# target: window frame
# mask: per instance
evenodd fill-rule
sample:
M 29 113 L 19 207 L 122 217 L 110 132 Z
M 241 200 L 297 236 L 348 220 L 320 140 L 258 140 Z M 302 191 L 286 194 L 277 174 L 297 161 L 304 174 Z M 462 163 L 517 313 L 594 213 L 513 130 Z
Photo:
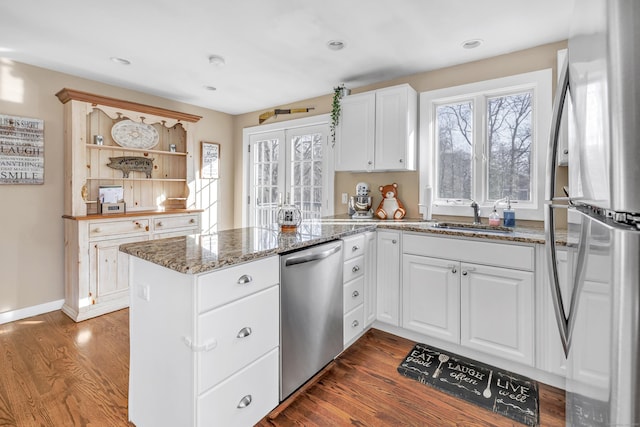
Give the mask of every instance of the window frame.
M 471 100 L 473 107 L 472 115 L 474 124 L 472 154 L 472 183 L 471 196 L 481 207 L 481 216 L 485 218 L 492 212 L 494 202 L 488 200 L 488 180 L 487 103 L 488 98 L 532 91 L 532 126 L 533 132 L 531 153 L 532 171 L 531 202 L 525 203 L 521 202 L 513 203 L 512 207 L 517 211 L 517 218 L 527 220 L 543 220 L 544 190 L 546 153 L 552 109 L 552 70 L 549 68 L 526 73 L 424 92 L 420 93 L 420 166 L 419 180 L 421 190 L 428 186 L 433 188 L 432 214 L 469 217 L 473 217 L 473 211 L 470 207 L 471 200 L 446 200 L 437 198 L 436 179 L 437 162 L 436 115 L 436 107 L 440 105 L 458 103 Z M 420 191 L 420 213 L 425 209 L 424 191 Z M 499 212 L 506 207 L 499 205 Z

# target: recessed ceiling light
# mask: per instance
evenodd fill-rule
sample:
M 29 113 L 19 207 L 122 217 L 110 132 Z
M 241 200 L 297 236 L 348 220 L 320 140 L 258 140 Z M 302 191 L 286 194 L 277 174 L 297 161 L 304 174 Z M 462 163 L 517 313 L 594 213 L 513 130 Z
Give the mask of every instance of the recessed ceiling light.
M 466 49 L 473 49 L 479 47 L 483 42 L 483 40 L 481 39 L 470 39 L 472 40 L 468 40 L 462 43 L 462 47 Z
M 123 65 L 129 65 L 132 63 L 128 60 L 123 58 L 117 57 L 113 57 L 109 58 L 114 62 Z
M 205 88 L 203 89 L 210 91 L 216 91 L 217 89 L 217 88 L 213 86 L 206 85 L 202 87 Z
M 212 55 L 207 59 L 209 59 L 209 63 L 218 67 L 221 67 L 225 65 L 226 63 L 224 57 L 217 55 Z
M 345 47 L 345 43 L 343 41 L 337 40 L 329 40 L 331 41 L 327 42 L 327 47 L 331 50 L 340 50 L 344 48 Z

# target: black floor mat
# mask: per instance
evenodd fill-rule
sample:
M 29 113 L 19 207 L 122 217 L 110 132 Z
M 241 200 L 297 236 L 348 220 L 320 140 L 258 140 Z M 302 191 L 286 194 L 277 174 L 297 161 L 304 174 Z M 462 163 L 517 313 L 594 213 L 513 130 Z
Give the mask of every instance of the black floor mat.
M 537 426 L 539 422 L 539 408 L 538 387 L 536 382 L 528 378 L 445 351 L 423 344 L 416 344 L 397 369 L 399 373 L 423 384 L 429 385 L 448 394 L 465 400 L 526 425 L 531 426 Z

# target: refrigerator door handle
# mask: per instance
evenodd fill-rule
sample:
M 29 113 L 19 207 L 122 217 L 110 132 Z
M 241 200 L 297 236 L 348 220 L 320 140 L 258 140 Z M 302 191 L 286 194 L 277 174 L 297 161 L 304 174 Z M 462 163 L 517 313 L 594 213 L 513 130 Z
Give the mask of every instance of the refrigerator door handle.
M 555 192 L 556 182 L 557 152 L 563 108 L 569 88 L 568 56 L 563 64 L 553 104 L 553 114 L 547 156 L 545 199 L 547 203 L 544 210 L 545 222 L 545 249 L 551 289 L 551 293 L 555 316 L 561 341 L 565 354 L 568 355 L 570 343 L 569 338 L 569 323 L 563 303 L 557 268 L 556 244 L 555 239 L 555 226 L 552 201 Z

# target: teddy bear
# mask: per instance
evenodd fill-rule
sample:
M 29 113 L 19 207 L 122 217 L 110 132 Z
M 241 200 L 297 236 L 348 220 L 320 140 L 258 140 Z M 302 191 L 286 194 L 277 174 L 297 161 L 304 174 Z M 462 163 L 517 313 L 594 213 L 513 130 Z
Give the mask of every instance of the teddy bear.
M 383 198 L 375 212 L 376 216 L 381 219 L 393 219 L 397 220 L 401 219 L 405 216 L 406 212 L 402 203 L 397 197 L 397 183 L 381 186 L 378 189 L 381 191 Z

